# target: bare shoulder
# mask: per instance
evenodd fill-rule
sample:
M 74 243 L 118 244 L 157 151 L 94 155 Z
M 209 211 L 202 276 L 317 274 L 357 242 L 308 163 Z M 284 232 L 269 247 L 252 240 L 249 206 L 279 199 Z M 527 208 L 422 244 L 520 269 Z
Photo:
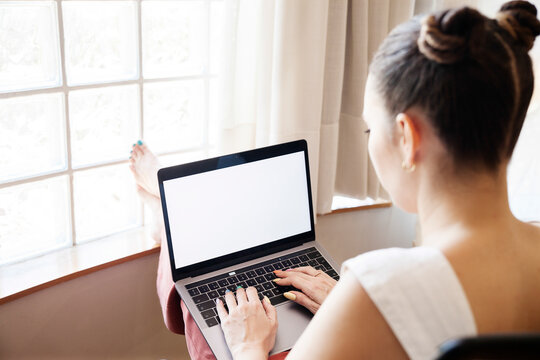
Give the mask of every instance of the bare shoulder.
M 304 359 L 308 358 L 329 359 L 386 358 L 397 359 L 408 359 L 404 350 L 381 314 L 364 289 L 354 276 L 350 272 L 343 274 L 341 279 L 325 301 L 286 359 Z

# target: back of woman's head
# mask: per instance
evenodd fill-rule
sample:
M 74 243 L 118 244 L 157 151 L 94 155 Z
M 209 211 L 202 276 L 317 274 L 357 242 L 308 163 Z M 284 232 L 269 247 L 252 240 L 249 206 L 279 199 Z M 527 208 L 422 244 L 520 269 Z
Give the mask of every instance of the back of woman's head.
M 533 91 L 534 82 L 531 62 L 528 52 L 533 45 L 535 37 L 540 34 L 540 24 L 535 6 L 525 1 L 513 1 L 503 5 L 496 19 L 488 19 L 477 11 L 467 7 L 440 12 L 423 18 L 417 17 L 393 30 L 384 41 L 375 56 L 370 69 L 392 117 L 413 107 L 417 107 L 423 111 L 455 162 L 463 166 L 495 172 L 504 161 L 510 158 L 521 129 Z

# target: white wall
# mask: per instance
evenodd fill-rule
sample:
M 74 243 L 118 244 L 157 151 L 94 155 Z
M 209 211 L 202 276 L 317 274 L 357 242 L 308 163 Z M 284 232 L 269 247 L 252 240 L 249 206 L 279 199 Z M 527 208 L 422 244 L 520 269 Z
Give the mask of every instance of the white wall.
M 184 337 L 168 333 L 163 324 L 155 288 L 155 276 L 158 257 L 154 254 L 87 275 L 46 289 L 0 306 L 0 359 L 161 359 L 188 359 Z M 338 262 L 359 253 L 373 249 L 392 246 L 409 247 L 414 237 L 415 218 L 394 208 L 383 208 L 322 216 L 317 220 L 317 238 Z

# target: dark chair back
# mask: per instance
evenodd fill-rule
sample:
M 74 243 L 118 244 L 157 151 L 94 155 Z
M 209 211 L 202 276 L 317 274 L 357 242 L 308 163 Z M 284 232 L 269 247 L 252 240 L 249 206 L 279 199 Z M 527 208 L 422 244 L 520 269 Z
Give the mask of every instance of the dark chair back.
M 540 360 L 540 333 L 534 334 L 508 334 L 488 335 L 450 340 L 442 344 L 439 348 L 439 355 L 436 360 L 457 360 L 504 359 L 527 360 L 531 359 Z

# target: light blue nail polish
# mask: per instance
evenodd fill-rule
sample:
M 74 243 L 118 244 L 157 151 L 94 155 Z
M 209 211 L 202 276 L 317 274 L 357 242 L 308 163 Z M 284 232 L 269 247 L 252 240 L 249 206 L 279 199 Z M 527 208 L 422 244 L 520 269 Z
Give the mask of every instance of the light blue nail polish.
M 137 143 L 138 145 L 142 145 L 144 143 L 140 140 L 138 140 Z
M 133 150 L 131 150 L 130 153 L 133 153 Z
M 231 292 L 228 288 L 225 292 L 226 293 Z
M 129 156 L 129 160 L 130 159 L 133 157 Z
M 133 144 L 132 147 L 135 147 L 136 144 Z

